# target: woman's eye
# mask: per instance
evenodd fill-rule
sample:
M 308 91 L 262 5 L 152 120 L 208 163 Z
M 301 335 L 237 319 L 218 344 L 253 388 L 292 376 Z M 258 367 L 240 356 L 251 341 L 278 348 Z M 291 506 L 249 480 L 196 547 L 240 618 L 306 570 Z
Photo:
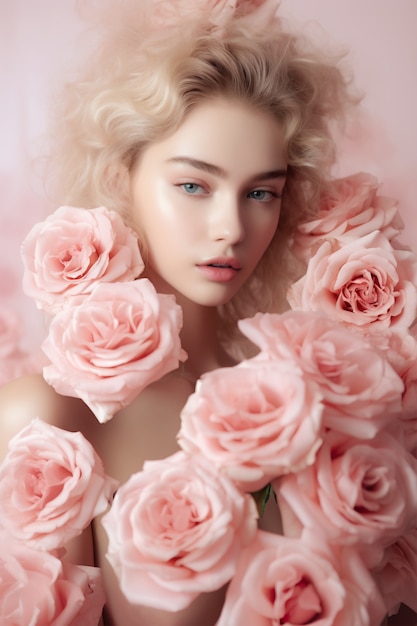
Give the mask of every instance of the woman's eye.
M 187 194 L 196 195 L 204 194 L 206 192 L 205 191 L 202 186 L 195 183 L 184 183 L 179 185 L 180 188 L 184 190 Z
M 266 202 L 279 197 L 281 196 L 276 193 L 271 191 L 259 189 L 249 192 L 248 197 L 255 199 L 255 200 L 262 201 Z

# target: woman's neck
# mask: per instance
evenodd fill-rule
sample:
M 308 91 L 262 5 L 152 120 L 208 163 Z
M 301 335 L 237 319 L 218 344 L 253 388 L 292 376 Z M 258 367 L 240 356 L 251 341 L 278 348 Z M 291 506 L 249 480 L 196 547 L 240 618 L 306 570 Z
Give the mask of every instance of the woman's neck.
M 182 366 L 183 375 L 187 377 L 191 380 L 195 381 L 205 372 L 221 367 L 233 365 L 234 362 L 221 345 L 218 335 L 219 316 L 216 308 L 201 306 L 187 300 L 183 301 L 179 297 L 177 302 L 181 305 L 183 312 L 183 328 L 181 332 L 181 340 L 182 346 L 188 355 L 188 359 Z

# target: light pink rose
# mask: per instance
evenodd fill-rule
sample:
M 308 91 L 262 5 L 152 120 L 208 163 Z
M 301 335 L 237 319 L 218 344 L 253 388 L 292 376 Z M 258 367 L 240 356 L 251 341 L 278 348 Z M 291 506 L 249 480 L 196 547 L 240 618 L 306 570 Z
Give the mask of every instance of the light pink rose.
M 190 396 L 181 414 L 181 426 L 178 437 L 179 445 L 187 451 L 205 455 L 216 467 L 222 469 L 245 490 L 254 491 L 263 487 L 274 477 L 292 471 L 296 471 L 314 462 L 316 452 L 322 441 L 322 418 L 323 406 L 318 388 L 300 369 L 287 362 L 262 362 L 253 360 L 245 362 L 239 366 L 210 371 L 198 381 L 195 393 Z
M 379 432 L 372 441 L 360 441 L 330 431 L 319 451 L 314 465 L 295 475 L 284 476 L 276 487 L 305 527 L 313 530 L 321 529 L 330 540 L 347 544 L 362 544 L 367 561 L 375 565 L 379 562 L 384 547 L 412 528 L 417 516 L 417 462 L 396 438 L 385 432 Z
M 82 605 L 78 613 L 69 626 L 98 626 L 106 599 L 102 583 L 100 568 L 89 566 L 75 566 L 69 563 L 63 562 L 63 568 L 64 576 L 69 580 L 74 582 L 83 592 L 85 597 Z
M 391 333 L 389 337 L 389 346 L 387 354 L 403 381 L 404 385 L 404 391 L 402 403 L 402 411 L 400 415 L 401 422 L 405 435 L 404 439 L 406 447 L 410 451 L 417 457 L 417 342 L 414 336 L 410 334 Z
M 321 626 L 379 626 L 384 616 L 383 601 L 372 578 L 355 551 L 344 548 L 333 554 L 319 536 L 309 539 L 296 539 L 259 531 L 256 539 L 242 552 L 237 571 L 229 586 L 221 615 L 216 626 L 274 626 L 280 624 L 305 624 Z
M 415 439 L 417 424 L 413 424 L 417 418 L 417 341 L 413 333 L 413 329 L 407 329 L 395 327 L 377 332 L 368 333 L 372 342 L 390 363 L 402 380 L 404 385 L 404 389 L 402 403 L 402 409 L 400 417 L 407 432 L 406 444 L 408 449 L 412 449 L 417 442 Z
M 396 326 L 386 329 L 382 329 L 376 330 L 371 333 L 365 333 L 369 339 L 385 357 L 390 363 L 395 370 L 402 379 L 406 378 L 406 373 L 411 363 L 417 360 L 417 340 L 409 329 Z
M 93 518 L 106 509 L 116 487 L 117 483 L 105 475 L 102 463 L 89 442 L 79 433 L 69 432 L 46 423 L 39 419 L 35 419 L 9 442 L 9 450 L 0 468 L 0 526 L 16 539 L 44 550 L 53 550 L 64 545 L 70 539 L 80 534 L 90 523 Z
M 388 328 L 396 325 L 407 328 L 411 326 L 417 314 L 417 265 L 415 256 L 409 251 L 395 249 L 382 234 L 375 232 L 361 238 L 343 243 L 335 240 L 324 241 L 310 260 L 305 275 L 289 288 L 287 298 L 291 308 L 312 311 L 321 310 L 332 318 L 363 331 L 373 328 Z
M 381 565 L 374 573 L 386 606 L 388 614 L 395 614 L 398 610 L 400 604 L 403 603 L 417 613 L 417 528 L 406 535 L 401 537 L 393 544 L 388 547 L 385 552 L 383 561 Z
M 408 450 L 417 458 L 417 361 L 413 360 L 410 364 L 404 374 L 405 392 L 403 398 L 403 411 L 400 416 L 405 435 L 405 444 Z
M 23 288 L 26 294 L 34 299 L 38 307 L 50 313 L 55 313 L 61 309 L 72 296 L 89 294 L 97 282 L 131 281 L 138 277 L 143 270 L 144 266 L 139 250 L 137 237 L 131 229 L 125 225 L 119 214 L 104 207 L 100 207 L 90 210 L 66 206 L 62 206 L 44 221 L 36 224 L 28 234 L 22 245 L 22 257 L 24 265 Z
M 177 611 L 188 606 L 199 593 L 220 588 L 233 576 L 238 555 L 242 547 L 253 539 L 257 525 L 257 510 L 252 496 L 241 493 L 227 477 L 217 473 L 210 462 L 200 456 L 191 456 L 179 452 L 161 461 L 146 462 L 142 472 L 133 475 L 117 492 L 112 507 L 101 521 L 109 537 L 108 558 L 116 572 L 122 590 L 128 601 L 170 611 Z
M 239 328 L 261 351 L 257 358 L 276 360 L 295 360 L 306 376 L 316 382 L 323 396 L 324 411 L 323 422 L 325 427 L 345 432 L 357 437 L 370 438 L 385 424 L 400 414 L 404 386 L 402 380 L 387 360 L 367 338 L 320 313 L 297 311 L 288 311 L 282 314 L 257 314 L 251 318 L 239 321 Z
M 404 441 L 407 449 L 417 456 L 417 342 L 415 337 L 405 329 L 395 328 L 384 332 L 376 333 L 372 333 L 372 341 L 390 362 L 402 380 L 404 385 L 404 391 L 402 401 L 402 410 L 400 416 L 401 425 L 404 430 Z
M 369 234 L 375 231 L 380 231 L 390 240 L 397 236 L 402 231 L 404 226 L 398 211 L 398 201 L 378 195 L 379 184 L 377 179 L 369 174 L 361 172 L 353 175 L 331 181 L 321 196 L 319 212 L 316 218 L 300 225 L 294 241 L 294 250 L 299 257 L 307 261 L 311 255 L 311 249 L 322 239 L 328 238 L 339 239 L 355 239 Z
M 49 333 L 42 347 L 52 364 L 44 368 L 44 378 L 59 393 L 81 398 L 90 408 L 100 422 L 106 422 L 121 408 L 128 405 L 145 387 L 178 367 L 180 361 L 185 360 L 186 356 L 180 345 L 179 333 L 182 326 L 182 311 L 172 295 L 158 294 L 147 278 L 127 283 L 101 283 L 81 302 L 67 307 L 54 317 L 49 328 Z
M 1 534 L 0 575 L 0 623 L 4 626 L 97 626 L 104 604 L 104 595 L 100 585 L 99 572 L 94 568 L 84 568 L 62 562 L 50 553 L 32 548 L 24 543 L 10 541 L 9 536 Z

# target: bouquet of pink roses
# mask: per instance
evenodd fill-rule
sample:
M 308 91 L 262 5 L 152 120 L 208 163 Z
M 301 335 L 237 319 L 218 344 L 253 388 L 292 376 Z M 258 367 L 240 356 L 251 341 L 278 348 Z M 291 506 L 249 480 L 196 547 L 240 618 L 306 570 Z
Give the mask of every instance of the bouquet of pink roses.
M 417 513 L 416 407 L 417 344 L 410 328 L 417 315 L 417 259 L 395 239 L 403 228 L 395 202 L 378 195 L 375 178 L 362 174 L 333 182 L 323 197 L 318 219 L 302 225 L 293 247 L 306 263 L 304 276 L 288 290 L 288 299 L 293 309 L 283 314 L 258 314 L 239 323 L 241 331 L 259 348 L 258 354 L 235 367 L 204 374 L 183 410 L 178 442 L 190 454 L 205 455 L 218 470 L 230 476 L 243 491 L 255 491 L 265 502 L 272 490 L 282 506 L 284 533 L 292 537 L 278 537 L 261 531 L 241 555 L 217 626 L 238 626 L 248 619 L 253 626 L 280 623 L 379 625 L 385 614 L 395 613 L 402 602 L 417 611 L 416 549 Z
M 178 441 L 182 450 L 169 458 L 148 462 L 120 488 L 102 522 L 109 538 L 108 556 L 128 601 L 174 611 L 186 608 L 199 593 L 216 590 L 231 581 L 217 626 L 240 626 L 249 619 L 251 626 L 272 626 L 277 623 L 316 624 L 322 626 L 378 626 L 386 614 L 395 613 L 402 602 L 416 611 L 417 507 L 417 342 L 410 329 L 417 312 L 417 261 L 397 239 L 402 227 L 395 202 L 379 196 L 375 179 L 363 173 L 332 183 L 324 194 L 318 219 L 301 226 L 293 248 L 305 263 L 305 273 L 287 292 L 292 309 L 282 314 L 261 314 L 238 322 L 242 332 L 259 349 L 256 355 L 234 366 L 204 374 L 182 410 Z M 104 422 L 147 385 L 175 367 L 185 356 L 178 341 L 182 314 L 172 298 L 156 293 L 150 282 L 135 275 L 142 270 L 135 253 L 123 249 L 134 243 L 115 217 L 100 207 L 92 220 L 109 220 L 119 234 L 100 241 L 100 230 L 81 220 L 82 210 L 66 208 L 37 230 L 24 249 L 27 270 L 26 287 L 52 315 L 44 348 L 52 363 L 44 368 L 44 376 L 60 392 L 81 397 Z M 36 552 L 57 560 L 44 565 L 55 584 L 74 573 L 64 571 L 56 551 L 103 509 L 115 485 L 104 475 L 93 452 L 84 450 L 88 463 L 77 472 L 70 455 L 64 470 L 57 460 L 67 448 L 66 437 L 35 422 L 14 441 L 0 476 L 0 498 L 8 503 L 1 515 L 0 524 L 11 539 L 11 558 L 16 560 L 22 540 Z M 34 262 L 39 241 L 58 225 L 64 233 L 70 216 L 70 235 L 78 222 L 87 233 L 80 248 L 70 244 L 61 254 L 56 249 L 50 267 L 52 278 Z M 283 536 L 257 530 L 256 521 L 273 493 L 272 511 L 283 518 Z M 45 435 L 45 454 L 30 455 L 31 446 Z M 58 492 L 47 489 L 49 476 L 60 476 Z M 50 451 L 51 440 L 63 448 L 54 456 Z M 48 601 L 62 612 L 52 594 Z
M 402 256 L 400 244 L 383 243 L 395 256 L 395 268 L 405 259 L 404 280 L 393 271 L 386 293 L 370 263 L 381 259 L 379 253 L 366 254 L 372 231 L 359 239 L 350 239 L 346 232 L 337 244 L 340 250 L 358 247 L 355 259 L 356 274 L 345 273 L 352 284 L 342 295 L 356 306 L 340 305 L 347 319 L 338 314 L 338 297 L 333 298 L 334 315 L 308 308 L 277 314 L 259 314 L 239 322 L 241 331 L 259 348 L 258 354 L 234 367 L 211 371 L 202 376 L 182 411 L 178 442 L 185 453 L 148 465 L 123 486 L 104 522 L 109 538 L 109 558 L 129 601 L 174 610 L 187 606 L 197 593 L 217 588 L 230 579 L 225 605 L 217 626 L 239 626 L 248 618 L 253 626 L 280 623 L 315 623 L 327 626 L 376 626 L 403 601 L 415 608 L 416 579 L 412 569 L 416 556 L 414 536 L 417 524 L 417 463 L 407 438 L 406 424 L 412 423 L 410 405 L 415 389 L 416 342 L 408 327 L 415 315 L 414 296 L 417 280 L 415 260 L 409 252 Z M 214 508 L 200 497 L 208 488 L 189 489 L 188 480 L 197 485 L 195 473 L 203 463 L 210 478 L 216 481 L 215 491 L 220 499 L 224 479 L 234 484 L 235 494 L 255 496 L 261 512 L 271 492 L 275 492 L 284 514 L 284 537 L 259 531 L 240 540 L 240 531 L 235 529 L 238 551 L 220 552 L 230 560 L 226 576 L 218 573 L 217 523 L 228 510 L 225 500 L 212 518 Z M 365 311 L 359 300 L 364 297 L 363 276 L 370 280 L 384 304 L 377 301 L 365 324 Z M 394 205 L 377 197 L 371 184 L 368 202 L 361 191 L 361 201 L 382 211 Z M 393 584 L 393 569 L 400 572 L 402 584 Z M 217 530 L 209 537 L 201 530 L 209 524 Z M 397 228 L 388 229 L 389 218 L 380 217 L 388 232 L 397 234 Z M 289 527 L 285 515 L 289 509 L 296 526 Z M 222 521 L 224 533 L 228 534 L 228 522 Z
M 26 294 L 33 297 L 39 307 L 50 314 L 48 335 L 42 347 L 50 363 L 44 367 L 44 377 L 58 393 L 81 398 L 90 408 L 100 422 L 108 421 L 121 408 L 129 404 L 145 387 L 177 367 L 187 357 L 180 344 L 179 335 L 182 325 L 182 312 L 172 296 L 157 293 L 149 280 L 139 277 L 144 267 L 136 236 L 117 213 L 102 207 L 90 210 L 65 206 L 58 209 L 44 221 L 34 226 L 23 243 L 22 256 L 25 268 L 23 286 Z

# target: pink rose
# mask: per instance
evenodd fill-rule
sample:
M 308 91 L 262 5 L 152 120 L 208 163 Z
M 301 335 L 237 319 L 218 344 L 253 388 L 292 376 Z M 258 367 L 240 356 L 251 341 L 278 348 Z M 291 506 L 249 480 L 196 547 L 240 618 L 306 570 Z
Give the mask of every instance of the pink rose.
M 391 240 L 402 231 L 404 226 L 398 211 L 398 202 L 390 198 L 377 195 L 379 184 L 376 178 L 369 174 L 361 172 L 350 176 L 332 181 L 323 192 L 320 202 L 320 208 L 316 218 L 300 225 L 294 241 L 294 249 L 299 257 L 307 261 L 311 254 L 311 249 L 322 239 L 330 238 L 337 239 L 356 239 L 377 231 L 383 233 L 387 239 Z
M 390 362 L 402 380 L 404 385 L 404 391 L 402 399 L 402 410 L 400 415 L 400 419 L 405 435 L 404 442 L 408 450 L 412 451 L 415 456 L 417 455 L 417 342 L 414 336 L 405 329 L 395 328 L 385 332 L 372 334 L 372 341 Z
M 69 563 L 63 562 L 63 572 L 67 580 L 73 581 L 84 594 L 84 601 L 78 613 L 69 626 L 98 626 L 106 599 L 102 583 L 100 570 L 98 567 L 86 566 L 75 566 Z
M 416 612 L 417 611 L 417 528 L 406 535 L 401 537 L 393 544 L 388 547 L 385 552 L 383 561 L 381 565 L 374 573 L 386 605 L 388 614 L 393 614 L 397 612 L 401 602 Z
M 403 411 L 400 416 L 405 435 L 405 444 L 408 450 L 410 450 L 417 459 L 417 361 L 415 360 L 410 362 L 408 367 L 404 374 L 405 392 L 403 398 Z
M 125 225 L 119 214 L 104 207 L 99 207 L 91 210 L 64 206 L 58 209 L 44 221 L 37 224 L 30 231 L 22 245 L 22 256 L 24 265 L 23 288 L 26 295 L 34 298 L 38 307 L 50 313 L 55 313 L 61 309 L 72 296 L 89 294 L 96 282 L 119 282 L 135 280 L 143 270 L 144 266 L 139 250 L 137 237 L 131 229 Z
M 417 516 L 417 462 L 396 438 L 385 432 L 379 432 L 372 441 L 360 441 L 330 431 L 319 451 L 314 465 L 295 475 L 284 476 L 276 487 L 304 526 L 311 529 L 321 529 L 330 540 L 347 544 L 369 545 L 372 550 L 364 550 L 364 554 L 376 565 L 381 557 L 382 548 L 412 528 Z
M 384 335 L 377 335 L 372 337 L 391 363 L 404 383 L 404 390 L 402 402 L 402 409 L 400 417 L 401 423 L 404 430 L 404 442 L 407 450 L 410 450 L 417 458 L 417 342 L 414 336 L 404 329 L 394 329 Z
M 417 341 L 409 329 L 395 326 L 388 329 L 381 328 L 372 332 L 365 333 L 369 339 L 390 363 L 401 378 L 404 379 L 410 364 L 417 360 Z
M 292 471 L 296 471 L 314 462 L 316 452 L 322 441 L 322 418 L 323 406 L 318 388 L 300 369 L 287 362 L 263 362 L 252 360 L 238 366 L 210 371 L 198 381 L 195 393 L 190 396 L 181 414 L 181 426 L 178 438 L 180 446 L 187 451 L 205 455 L 216 467 L 222 469 L 245 490 L 254 491 L 263 487 L 274 477 Z
M 172 295 L 158 294 L 147 278 L 127 283 L 100 283 L 81 303 L 66 307 L 52 320 L 47 337 L 42 347 L 52 364 L 44 368 L 44 379 L 55 388 L 58 393 L 81 398 L 90 408 L 100 422 L 106 422 L 121 408 L 127 405 L 148 385 L 178 367 L 180 361 L 185 360 L 186 356 L 180 345 L 179 333 L 182 325 L 182 311 Z
M 80 534 L 90 523 L 94 517 L 105 510 L 117 485 L 115 481 L 105 475 L 102 463 L 89 442 L 79 433 L 69 432 L 46 423 L 39 419 L 35 419 L 9 442 L 9 450 L 0 468 L 0 500 L 2 504 L 0 512 L 0 526 L 16 539 L 44 550 L 53 550 L 64 545 L 70 539 Z
M 115 570 L 122 591 L 130 602 L 175 612 L 188 606 L 199 593 L 220 588 L 233 576 L 238 554 L 242 547 L 251 541 L 256 531 L 257 511 L 253 498 L 240 492 L 229 478 L 216 472 L 211 463 L 200 456 L 191 456 L 179 452 L 163 460 L 145 462 L 143 471 L 133 475 L 117 492 L 112 507 L 102 521 L 109 538 L 108 558 Z
M 35 549 L 23 543 L 10 541 L 8 535 L 1 535 L 2 549 L 0 559 L 0 622 L 4 626 L 96 626 L 100 618 L 105 599 L 100 585 L 99 572 L 93 568 L 84 568 L 62 562 L 50 553 Z
M 405 388 L 403 399 L 403 413 L 406 417 L 411 416 L 416 417 L 417 409 L 417 358 L 415 355 L 413 358 L 409 359 L 406 366 L 402 372 L 402 377 L 404 382 Z
M 242 553 L 238 562 L 237 571 L 229 586 L 223 610 L 216 626 L 274 626 L 278 624 L 304 624 L 325 626 L 378 626 L 384 617 L 383 601 L 369 573 L 354 550 L 342 548 L 333 554 L 320 537 L 295 539 L 259 531 L 257 537 Z
M 405 436 L 405 445 L 417 458 L 417 342 L 414 336 L 410 334 L 401 336 L 397 333 L 391 333 L 389 340 L 388 358 L 392 361 L 403 381 L 404 385 L 404 391 L 402 403 L 402 411 L 400 417 Z
M 385 424 L 400 414 L 404 386 L 400 377 L 386 359 L 368 339 L 320 313 L 297 311 L 288 311 L 283 314 L 257 314 L 252 318 L 239 321 L 239 328 L 261 351 L 257 359 L 295 360 L 307 377 L 316 382 L 323 396 L 324 411 L 323 416 L 324 426 L 359 437 L 370 438 Z
M 305 275 L 289 288 L 287 298 L 291 308 L 312 311 L 321 310 L 332 318 L 363 331 L 373 328 L 388 328 L 395 325 L 409 328 L 417 315 L 417 264 L 414 255 L 408 251 L 395 249 L 382 234 L 375 232 L 361 238 L 343 243 L 335 240 L 324 241 L 310 260 Z

